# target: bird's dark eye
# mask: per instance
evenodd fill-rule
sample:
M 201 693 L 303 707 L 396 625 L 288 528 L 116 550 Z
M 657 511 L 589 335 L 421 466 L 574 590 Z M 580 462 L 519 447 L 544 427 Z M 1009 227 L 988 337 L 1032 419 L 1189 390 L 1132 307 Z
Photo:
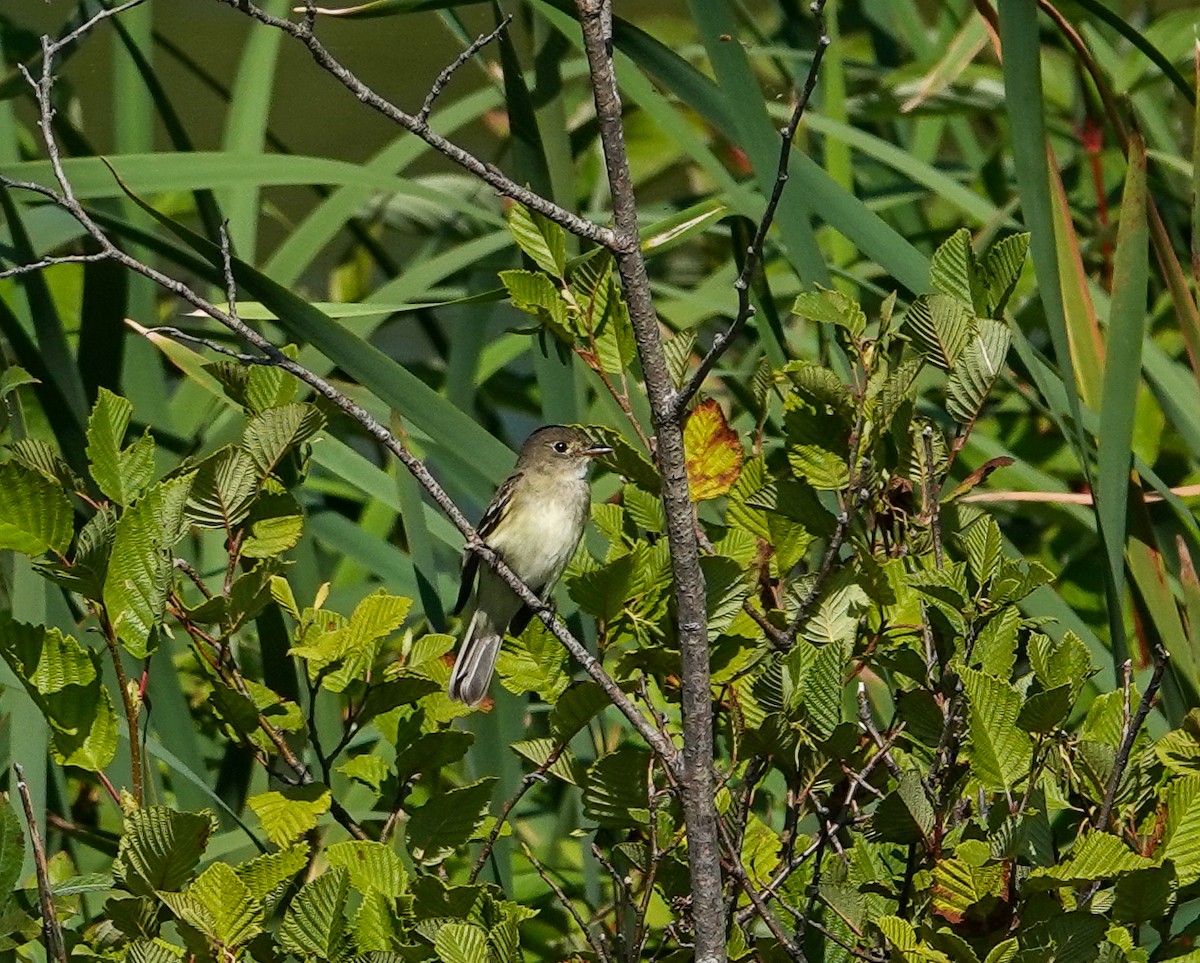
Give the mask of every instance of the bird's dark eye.
M 561 441 L 554 443 L 553 448 L 557 453 L 566 453 L 568 449 L 568 443 Z

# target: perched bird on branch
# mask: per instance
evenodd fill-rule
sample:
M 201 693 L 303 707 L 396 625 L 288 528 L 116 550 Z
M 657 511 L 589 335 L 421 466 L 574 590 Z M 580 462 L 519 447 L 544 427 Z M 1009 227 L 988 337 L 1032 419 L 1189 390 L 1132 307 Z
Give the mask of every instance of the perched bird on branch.
M 546 600 L 573 555 L 584 530 L 590 507 L 589 469 L 593 458 L 612 452 L 611 448 L 594 442 L 584 431 L 573 427 L 554 425 L 537 429 L 523 444 L 514 470 L 496 492 L 477 529 L 480 536 L 535 593 Z M 461 588 L 455 612 L 462 610 L 478 580 L 475 608 L 458 653 L 449 684 L 449 696 L 466 704 L 477 704 L 486 695 L 505 633 L 520 634 L 534 614 L 493 569 L 480 564 L 480 557 L 469 549 L 464 556 Z

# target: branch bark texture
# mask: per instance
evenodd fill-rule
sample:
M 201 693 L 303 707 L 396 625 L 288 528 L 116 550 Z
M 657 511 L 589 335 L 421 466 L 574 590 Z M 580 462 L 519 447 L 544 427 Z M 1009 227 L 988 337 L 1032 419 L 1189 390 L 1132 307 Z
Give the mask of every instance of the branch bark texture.
M 682 428 L 676 413 L 676 394 L 667 365 L 638 230 L 636 200 L 623 132 L 622 109 L 613 63 L 612 12 L 610 0 L 577 0 L 613 207 L 614 254 L 634 332 L 656 435 L 655 455 L 661 476 L 682 659 L 683 759 L 680 780 L 686 822 L 696 960 L 702 963 L 725 961 L 725 941 L 719 837 L 713 795 L 713 725 L 705 591 L 693 506 L 689 491 Z

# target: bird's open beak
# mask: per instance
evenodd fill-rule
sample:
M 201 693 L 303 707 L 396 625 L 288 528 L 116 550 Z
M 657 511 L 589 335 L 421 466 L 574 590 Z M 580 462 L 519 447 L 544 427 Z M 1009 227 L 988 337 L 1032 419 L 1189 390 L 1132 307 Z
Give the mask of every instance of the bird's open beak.
M 600 444 L 593 444 L 582 452 L 585 457 L 594 458 L 609 454 L 615 450 L 612 447 Z

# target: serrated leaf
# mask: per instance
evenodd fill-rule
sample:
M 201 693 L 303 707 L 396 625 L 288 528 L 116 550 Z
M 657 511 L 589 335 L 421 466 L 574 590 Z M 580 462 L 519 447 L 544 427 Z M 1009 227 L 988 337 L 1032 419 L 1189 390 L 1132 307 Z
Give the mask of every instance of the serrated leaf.
M 30 437 L 14 441 L 8 446 L 14 462 L 39 473 L 58 486 L 70 491 L 83 491 L 84 485 L 58 453 L 50 444 L 39 438 Z
M 986 313 L 988 305 L 986 283 L 972 250 L 970 231 L 964 228 L 957 231 L 936 249 L 931 259 L 930 268 L 931 284 L 937 290 L 956 299 L 978 315 Z
M 1028 777 L 1032 760 L 1032 744 L 1028 734 L 1016 726 L 1022 699 L 1011 686 L 980 671 L 964 667 L 960 671 L 968 704 L 968 729 L 970 740 L 970 759 L 972 772 L 987 789 L 1010 792 Z
M 290 903 L 279 931 L 279 941 L 282 948 L 304 959 L 315 958 L 336 963 L 350 955 L 346 941 L 346 920 L 345 913 L 349 890 L 349 873 L 343 868 L 333 868 L 304 885 Z
M 482 821 L 490 803 L 495 777 L 487 777 L 464 787 L 433 796 L 420 808 L 413 812 L 409 820 L 407 836 L 414 860 L 426 865 L 432 865 L 440 862 L 468 840 Z
M 1016 659 L 1018 632 L 1021 620 L 1020 611 L 1014 606 L 1007 606 L 991 617 L 978 634 L 971 655 L 972 664 L 980 666 L 995 678 L 1009 679 Z
M 981 586 L 987 586 L 995 574 L 1003 557 L 1003 539 L 998 525 L 992 516 L 984 514 L 971 524 L 961 536 L 968 563 L 968 568 L 976 583 Z
M 351 758 L 344 763 L 336 767 L 336 771 L 367 786 L 378 793 L 390 773 L 390 766 L 382 759 L 370 751 Z
M 822 324 L 834 324 L 844 328 L 854 337 L 861 335 L 866 328 L 866 317 L 858 303 L 839 291 L 820 288 L 814 291 L 801 293 L 793 304 L 793 313 L 802 318 Z
M 744 458 L 744 449 L 736 432 L 729 425 L 717 400 L 710 399 L 702 402 L 689 412 L 683 433 L 690 493 L 694 502 L 715 498 L 728 492 L 736 480 Z
M 963 922 L 968 915 L 986 920 L 1007 879 L 1007 868 L 1002 864 L 974 866 L 960 858 L 940 859 L 934 868 L 931 894 L 933 905 L 940 916 L 955 924 Z
M 1056 641 L 1043 633 L 1031 633 L 1027 647 L 1031 667 L 1038 681 L 1044 689 L 1052 689 L 1064 685 L 1068 685 L 1073 696 L 1078 694 L 1093 671 L 1091 656 L 1087 646 L 1073 632 L 1066 632 L 1060 640 Z
M 1 906 L 15 888 L 20 875 L 24 854 L 24 832 L 20 821 L 7 798 L 2 798 L 0 802 L 0 894 L 5 894 L 0 899 Z
M 970 341 L 955 362 L 947 387 L 947 411 L 961 424 L 971 424 L 978 416 L 989 394 L 1003 370 L 1011 339 L 1008 327 L 1004 322 L 981 318 Z
M 104 495 L 117 504 L 126 505 L 138 496 L 149 482 L 153 471 L 153 441 L 147 434 L 126 449 L 122 447 L 134 406 L 129 401 L 101 387 L 89 418 L 86 432 L 87 440 L 86 453 L 89 459 L 92 477 Z
M 635 810 L 648 811 L 647 770 L 649 755 L 647 751 L 631 746 L 624 746 L 602 757 L 588 769 L 583 795 L 583 807 L 585 816 L 604 826 L 617 827 L 635 826 L 645 821 L 645 814 L 640 820 Z
M 932 805 L 927 796 L 919 773 L 912 770 L 907 770 L 902 773 L 896 789 L 880 801 L 872 818 L 871 824 L 875 834 L 882 840 L 907 844 L 920 842 L 927 838 L 934 828 L 935 816 Z
M 371 841 L 352 840 L 333 844 L 327 848 L 326 855 L 331 865 L 344 868 L 349 874 L 352 887 L 359 893 L 378 892 L 390 898 L 397 898 L 407 890 L 407 874 L 399 857 L 394 850 L 382 843 Z
M 595 682 L 585 681 L 576 684 L 565 690 L 549 713 L 550 730 L 558 741 L 566 743 L 598 714 L 610 704 L 609 698 Z
M 170 893 L 160 895 L 174 910 L 177 905 L 181 911 L 178 915 L 228 951 L 233 951 L 249 942 L 262 931 L 263 907 L 251 894 L 248 888 L 232 867 L 220 861 L 211 864 L 186 890 L 187 902 L 169 900 Z M 193 902 L 204 911 L 199 915 L 191 911 Z
M 61 555 L 65 553 L 73 534 L 73 514 L 69 499 L 60 486 L 39 473 L 11 462 L 0 464 L 0 549 L 9 549 L 36 557 L 48 551 Z
M 246 451 L 229 445 L 218 451 L 199 464 L 186 505 L 187 518 L 198 527 L 221 530 L 232 534 L 247 516 L 259 488 L 259 480 L 257 468 Z
M 516 639 L 504 645 L 497 660 L 496 671 L 505 687 L 516 695 L 533 690 L 546 702 L 553 703 L 570 682 L 565 649 L 539 619 L 534 619 Z
M 178 812 L 163 806 L 151 806 L 129 813 L 125 818 L 115 869 L 116 876 L 126 888 L 138 895 L 149 896 L 159 890 L 179 891 L 191 877 L 210 838 L 216 830 L 216 822 L 212 812 L 192 813 Z
M 850 390 L 831 369 L 808 361 L 801 360 L 787 363 L 783 370 L 789 376 L 796 391 L 805 401 L 815 406 L 828 406 L 845 416 L 852 414 L 854 402 Z
M 271 474 L 287 454 L 321 430 L 324 425 L 324 417 L 314 405 L 303 403 L 293 403 L 264 410 L 251 418 L 246 427 L 243 438 L 243 446 L 257 468 L 261 478 Z
M 714 641 L 733 621 L 741 611 L 743 603 L 750 591 L 749 573 L 746 566 L 732 559 L 717 555 L 702 558 L 700 562 L 704 575 L 708 618 L 707 625 L 709 641 Z
M 286 884 L 308 864 L 309 850 L 307 843 L 299 843 L 277 852 L 263 854 L 235 867 L 236 872 L 253 899 L 270 906 Z
M 512 750 L 538 768 L 545 766 L 545 772 L 573 785 L 583 784 L 585 774 L 571 752 L 553 739 L 545 738 L 521 740 L 511 746 Z M 554 761 L 547 766 L 552 757 Z
M 1152 923 L 1165 917 L 1174 905 L 1177 883 L 1175 869 L 1170 866 L 1161 866 L 1132 872 L 1122 875 L 1116 883 L 1112 906 L 1113 918 L 1120 922 L 1130 924 Z
M 956 299 L 946 295 L 922 295 L 913 301 L 906 314 L 903 329 L 926 360 L 943 370 L 950 371 L 975 331 L 975 320 L 970 309 Z
M 987 314 L 992 317 L 1000 317 L 1020 275 L 1030 243 L 1030 233 L 1019 233 L 1007 237 L 993 245 L 988 251 L 983 270 L 987 287 Z
M 392 595 L 380 590 L 359 602 L 347 623 L 331 631 L 320 631 L 316 626 L 304 634 L 300 643 L 288 652 L 305 660 L 309 679 L 332 691 L 341 692 L 352 682 L 365 676 L 378 655 L 383 641 L 402 625 L 413 602 L 409 599 Z
M 71 765 L 91 771 L 101 771 L 113 760 L 119 738 L 119 729 L 111 698 L 101 678 L 98 653 L 86 650 L 72 637 L 63 635 L 58 629 L 16 622 L 6 613 L 0 611 L 0 655 L 19 679 L 49 724 L 52 756 L 61 765 Z
M 481 927 L 465 923 L 448 923 L 438 928 L 434 943 L 434 948 L 439 960 L 449 963 L 489 963 L 487 940 L 487 932 Z
M 162 619 L 172 577 L 171 547 L 182 533 L 184 510 L 194 475 L 188 475 L 166 480 L 152 488 L 121 516 L 117 524 L 103 591 L 104 603 L 117 635 L 128 650 L 138 658 L 145 658 L 152 649 L 152 637 Z
M 1154 861 L 1132 851 L 1123 840 L 1106 832 L 1092 831 L 1083 836 L 1075 845 L 1066 864 L 1042 871 L 1037 871 L 1037 875 L 1078 883 L 1113 878 L 1122 874 L 1152 867 Z
M 312 784 L 307 786 L 290 788 L 280 791 L 271 791 L 250 797 L 246 802 L 258 817 L 268 838 L 281 849 L 293 842 L 315 827 L 320 816 L 329 810 L 331 802 L 331 793 L 324 785 Z
M 663 349 L 673 384 L 677 391 L 682 387 L 688 376 L 691 356 L 696 344 L 696 334 L 694 329 L 688 329 L 679 332 L 664 341 Z
M 1030 696 L 1022 707 L 1016 723 L 1024 730 L 1031 733 L 1050 733 L 1063 722 L 1074 703 L 1074 694 L 1070 685 L 1062 685 Z
M 517 202 L 508 211 L 508 227 L 518 246 L 539 268 L 560 279 L 566 276 L 566 235 L 564 229 L 540 214 L 530 210 Z
M 643 490 L 635 485 L 627 484 L 622 491 L 622 500 L 629 516 L 640 530 L 653 534 L 662 534 L 665 530 L 665 514 L 661 500 L 658 496 Z

